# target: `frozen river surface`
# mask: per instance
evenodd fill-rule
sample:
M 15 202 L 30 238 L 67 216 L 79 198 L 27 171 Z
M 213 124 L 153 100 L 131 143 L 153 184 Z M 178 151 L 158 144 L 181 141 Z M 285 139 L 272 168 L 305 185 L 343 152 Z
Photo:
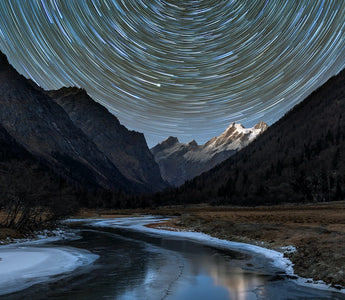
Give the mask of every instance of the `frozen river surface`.
M 30 243 L 0 247 L 0 299 L 153 299 L 210 299 L 214 300 L 233 299 L 243 300 L 256 299 L 345 299 L 345 294 L 333 291 L 316 289 L 304 284 L 302 279 L 292 279 L 292 269 L 290 263 L 280 253 L 249 245 L 222 241 L 199 233 L 183 233 L 162 231 L 146 228 L 143 224 L 157 221 L 154 217 L 142 218 L 75 221 L 73 226 L 79 226 L 74 230 L 79 239 L 68 239 L 47 243 Z

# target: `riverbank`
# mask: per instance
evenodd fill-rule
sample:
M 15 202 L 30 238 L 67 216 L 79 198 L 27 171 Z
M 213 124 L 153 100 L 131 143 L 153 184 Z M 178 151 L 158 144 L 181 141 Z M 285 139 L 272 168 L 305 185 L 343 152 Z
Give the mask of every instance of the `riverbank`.
M 25 241 L 33 241 L 39 239 L 54 237 L 61 235 L 61 230 L 55 227 L 50 226 L 44 227 L 42 226 L 41 230 L 33 231 L 20 231 L 12 228 L 8 228 L 0 227 L 0 246 Z
M 345 286 L 345 202 L 334 202 L 334 203 L 299 205 L 285 205 L 253 208 L 224 206 L 218 207 L 212 207 L 205 205 L 199 205 L 182 207 L 178 206 L 168 207 L 152 210 L 118 210 L 82 211 L 76 218 L 109 218 L 133 215 L 160 215 L 173 216 L 173 218 L 163 223 L 148 225 L 152 227 L 170 230 L 180 230 L 202 232 L 221 239 L 246 243 L 281 251 L 283 247 L 292 246 L 296 248 L 295 252 L 286 254 L 293 264 L 295 274 L 305 278 L 311 278 L 315 281 L 321 280 L 335 287 Z
M 48 237 L 55 236 L 60 234 L 60 230 L 56 228 L 59 226 L 57 223 L 47 222 L 43 222 L 35 225 L 35 230 L 27 228 L 17 229 L 14 227 L 10 228 L 6 227 L 0 227 L 0 245 L 5 245 L 26 240 L 34 240 L 38 238 L 42 238 L 44 236 Z M 0 210 L 0 224 L 6 223 L 7 213 Z M 43 217 L 44 219 L 44 214 Z

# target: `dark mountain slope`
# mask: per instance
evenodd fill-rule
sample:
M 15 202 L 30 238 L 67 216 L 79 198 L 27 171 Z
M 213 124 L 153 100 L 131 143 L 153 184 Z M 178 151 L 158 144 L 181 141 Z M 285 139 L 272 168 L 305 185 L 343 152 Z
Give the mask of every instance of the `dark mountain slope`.
M 228 160 L 184 185 L 179 189 L 164 195 L 165 201 L 172 201 L 176 199 L 181 202 L 189 202 L 212 201 L 218 203 L 227 203 L 251 205 L 255 204 L 306 201 L 319 201 L 343 199 L 345 194 L 345 70 L 329 80 L 272 126 L 252 143 Z
M 5 55 L 0 54 L 0 123 L 16 141 L 37 158 L 45 162 L 57 172 L 68 178 L 95 186 L 99 186 L 115 190 L 140 191 L 142 187 L 126 179 L 88 137 L 78 128 L 74 124 L 64 110 L 49 97 L 43 93 L 30 82 L 22 76 L 9 64 Z
M 119 123 L 117 118 L 113 115 L 104 107 L 91 99 L 84 90 L 76 88 L 63 88 L 59 90 L 47 92 L 52 98 L 57 103 L 64 109 L 76 126 L 82 130 L 97 146 L 119 170 L 127 179 L 143 185 L 149 191 L 157 191 L 162 189 L 167 186 L 162 179 L 160 173 L 159 168 L 147 146 L 146 141 L 143 134 L 135 131 L 131 131 Z
M 3 216 L 7 216 L 7 218 L 2 218 L 0 226 L 13 227 L 19 229 L 34 229 L 41 225 L 43 212 L 45 216 L 45 222 L 49 221 L 53 221 L 72 212 L 76 208 L 77 200 L 77 191 L 74 185 L 64 179 L 53 172 L 46 166 L 27 151 L 13 139 L 0 124 L 0 206 Z

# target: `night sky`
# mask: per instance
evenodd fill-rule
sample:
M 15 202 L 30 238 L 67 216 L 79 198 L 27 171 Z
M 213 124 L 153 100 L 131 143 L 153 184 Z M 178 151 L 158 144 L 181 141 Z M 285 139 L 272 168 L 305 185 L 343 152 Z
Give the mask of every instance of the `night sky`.
M 230 123 L 236 121 L 250 127 L 262 119 L 270 125 L 327 79 L 345 67 L 345 0 L 339 0 L 185 0 L 93 0 L 0 0 L 0 49 L 19 72 L 32 79 L 44 89 L 56 89 L 62 86 L 76 86 L 85 88 L 92 97 L 113 112 L 127 128 L 143 132 L 150 146 L 172 135 L 185 142 L 195 139 L 201 143 L 223 132 Z

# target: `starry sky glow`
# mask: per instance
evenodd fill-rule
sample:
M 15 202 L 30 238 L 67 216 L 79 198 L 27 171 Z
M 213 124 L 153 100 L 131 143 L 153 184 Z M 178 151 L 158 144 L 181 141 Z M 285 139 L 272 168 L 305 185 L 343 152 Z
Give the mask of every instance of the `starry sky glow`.
M 94 99 L 108 108 L 127 127 L 144 133 L 150 146 L 172 135 L 185 142 L 195 139 L 201 143 L 223 132 L 228 125 L 235 121 L 250 127 L 261 120 L 271 124 L 327 79 L 345 67 L 345 0 L 185 0 L 26 0 L 1 0 L 0 5 L 0 50 L 4 52 L 17 70 L 46 89 L 56 89 L 62 86 L 77 86 L 85 88 Z

